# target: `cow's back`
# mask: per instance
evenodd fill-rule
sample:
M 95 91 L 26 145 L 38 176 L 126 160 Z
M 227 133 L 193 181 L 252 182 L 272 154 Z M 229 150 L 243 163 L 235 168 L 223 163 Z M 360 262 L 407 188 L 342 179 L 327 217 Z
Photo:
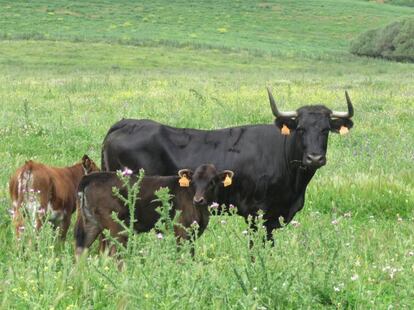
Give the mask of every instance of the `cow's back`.
M 102 169 L 106 171 L 114 171 L 128 167 L 136 172 L 141 168 L 145 168 L 147 174 L 152 175 L 165 175 L 159 172 L 159 167 L 154 167 L 154 170 L 149 167 L 144 167 L 142 163 L 149 162 L 159 162 L 162 158 L 159 157 L 160 151 L 156 144 L 151 142 L 157 135 L 161 129 L 161 125 L 155 122 L 148 120 L 143 120 L 123 119 L 111 127 L 106 136 L 103 142 L 102 151 Z M 137 156 L 139 156 L 139 162 L 137 162 Z
M 179 169 L 186 168 L 194 169 L 203 164 L 208 163 L 214 164 L 218 169 L 230 169 L 236 171 L 236 177 L 240 176 L 240 170 L 250 169 L 245 173 L 253 176 L 252 172 L 259 173 L 269 171 L 269 166 L 262 161 L 257 162 L 257 153 L 267 160 L 281 148 L 280 135 L 273 125 L 251 125 L 212 130 L 203 130 L 187 128 L 176 128 L 148 120 L 124 119 L 112 126 L 104 140 L 102 148 L 102 166 L 107 171 L 113 171 L 127 167 L 136 172 L 142 167 L 147 175 L 174 175 Z
M 103 227 L 107 228 L 111 225 L 112 219 L 111 215 L 114 211 L 120 219 L 128 223 L 130 219 L 128 206 L 125 206 L 120 199 L 113 195 L 112 189 L 116 187 L 124 198 L 128 197 L 128 192 L 115 172 L 102 172 L 88 175 L 83 178 L 78 189 L 81 194 L 83 201 L 83 207 L 88 208 L 88 212 L 95 217 L 95 220 L 99 221 Z M 150 177 L 143 177 L 140 189 L 139 198 L 136 202 L 135 209 L 135 219 L 138 219 L 134 229 L 139 232 L 146 232 L 153 228 L 160 216 L 156 209 L 161 203 L 156 201 L 157 197 L 154 193 L 161 187 L 168 187 L 173 195 L 176 191 L 178 181 L 178 177 Z M 130 179 L 131 185 L 137 181 L 137 177 L 133 176 Z M 172 204 L 176 205 L 175 197 Z
M 41 193 L 46 192 L 50 188 L 51 178 L 48 167 L 40 163 L 34 162 L 30 160 L 23 165 L 17 169 L 10 179 L 9 184 L 10 195 L 14 198 L 27 192 L 32 192 Z

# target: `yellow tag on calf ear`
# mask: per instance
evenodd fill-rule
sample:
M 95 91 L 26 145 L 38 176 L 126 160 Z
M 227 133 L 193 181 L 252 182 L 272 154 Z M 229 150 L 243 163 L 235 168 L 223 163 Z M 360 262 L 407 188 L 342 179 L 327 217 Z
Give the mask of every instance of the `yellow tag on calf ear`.
M 340 135 L 344 135 L 348 133 L 349 131 L 349 129 L 345 126 L 341 126 L 340 130 L 339 131 Z
M 230 176 L 228 175 L 227 174 L 223 182 L 224 186 L 225 187 L 230 186 L 232 183 L 232 178 L 228 177 Z
M 284 124 L 281 130 L 281 134 L 284 135 L 290 135 L 290 129 Z
M 180 187 L 189 187 L 190 182 L 186 175 L 185 174 L 179 179 L 179 183 Z

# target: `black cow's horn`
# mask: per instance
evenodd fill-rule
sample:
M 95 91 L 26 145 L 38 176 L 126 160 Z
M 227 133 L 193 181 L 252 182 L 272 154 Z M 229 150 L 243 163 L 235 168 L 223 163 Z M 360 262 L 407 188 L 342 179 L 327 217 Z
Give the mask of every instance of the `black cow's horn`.
M 352 118 L 354 113 L 354 111 L 353 106 L 347 91 L 345 91 L 345 95 L 347 103 L 348 108 L 348 112 L 343 112 L 333 111 L 331 115 L 331 117 L 338 118 Z
M 269 88 L 267 88 L 267 90 L 269 98 L 272 111 L 275 117 L 282 117 L 291 118 L 295 118 L 297 117 L 297 113 L 296 111 L 280 112 L 277 108 L 275 101 Z

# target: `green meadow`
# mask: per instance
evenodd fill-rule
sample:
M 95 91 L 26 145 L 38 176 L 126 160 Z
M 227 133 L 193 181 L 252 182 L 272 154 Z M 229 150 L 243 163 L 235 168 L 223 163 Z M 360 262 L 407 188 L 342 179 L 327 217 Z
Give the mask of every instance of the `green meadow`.
M 178 1 L 173 4 L 165 0 L 137 3 L 133 1 L 0 1 L 0 237 L 0 309 L 373 309 L 414 309 L 414 65 L 353 56 L 348 53 L 349 42 L 362 32 L 414 14 L 414 7 L 370 1 L 333 0 L 293 1 Z M 186 249 L 177 253 L 172 234 L 159 241 L 154 232 L 133 237 L 130 250 L 124 253 L 122 272 L 115 259 L 99 254 L 96 246 L 80 262 L 75 262 L 72 226 L 67 241 L 63 244 L 56 240 L 56 234 L 47 226 L 36 236 L 28 229 L 27 236 L 17 242 L 11 222 L 8 180 L 13 171 L 30 158 L 54 166 L 68 166 L 80 160 L 85 152 L 99 164 L 101 144 L 109 126 L 122 118 L 149 118 L 172 126 L 211 129 L 247 124 L 269 124 L 273 121 L 265 86 L 270 87 L 281 109 L 295 109 L 303 105 L 321 103 L 335 110 L 346 110 L 344 91 L 348 90 L 355 107 L 354 128 L 345 136 L 330 134 L 326 166 L 318 171 L 308 187 L 304 209 L 294 218 L 297 222 L 275 232 L 275 247 L 261 243 L 262 230 L 252 235 L 242 217 L 225 215 L 212 217 L 209 227 L 196 244 L 196 254 L 193 260 Z M 248 238 L 256 239 L 254 249 L 249 249 Z

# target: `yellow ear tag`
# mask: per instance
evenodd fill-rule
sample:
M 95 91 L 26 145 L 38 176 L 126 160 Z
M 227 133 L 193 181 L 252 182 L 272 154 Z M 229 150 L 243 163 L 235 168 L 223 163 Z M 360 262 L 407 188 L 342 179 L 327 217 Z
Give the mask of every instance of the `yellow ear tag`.
M 349 131 L 349 129 L 345 126 L 341 126 L 340 130 L 339 131 L 340 135 L 344 135 L 348 133 Z
M 230 186 L 232 183 L 232 178 L 228 177 L 230 176 L 228 175 L 227 174 L 223 182 L 224 186 L 225 187 Z
M 281 130 L 281 134 L 284 135 L 290 135 L 290 129 L 285 125 L 284 124 Z
M 186 175 L 185 174 L 179 179 L 179 183 L 180 187 L 189 187 L 189 184 L 190 182 Z

